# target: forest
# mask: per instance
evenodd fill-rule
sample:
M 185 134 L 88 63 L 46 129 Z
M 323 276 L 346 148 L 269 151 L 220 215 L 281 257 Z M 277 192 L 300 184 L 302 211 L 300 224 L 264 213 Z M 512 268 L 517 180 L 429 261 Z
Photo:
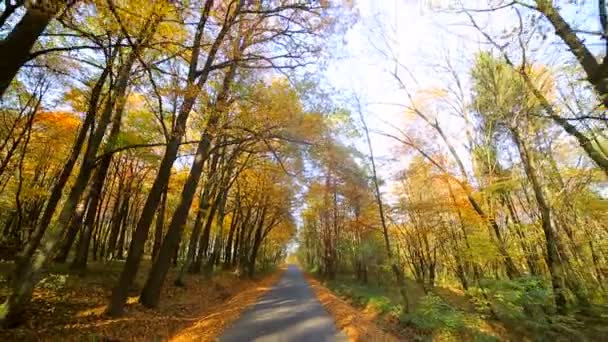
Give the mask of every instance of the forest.
M 185 295 L 214 298 L 218 303 L 270 279 L 286 261 L 293 262 L 359 311 L 375 310 L 374 322 L 401 340 L 590 340 L 608 336 L 608 18 L 606 2 L 536 0 L 452 2 L 430 8 L 426 16 L 458 19 L 476 48 L 451 51 L 417 66 L 401 51 L 422 54 L 425 46 L 399 46 L 399 29 L 367 12 L 377 2 L 340 0 L 3 0 L 0 4 L 0 305 L 0 336 L 53 341 L 53 333 L 74 334 L 74 339 L 112 335 L 103 324 L 117 324 L 120 335 L 132 327 L 117 318 L 141 313 L 154 318 Z M 382 83 L 380 92 L 391 92 L 375 110 L 371 91 L 339 88 L 335 74 L 345 57 L 340 55 L 355 40 L 380 70 L 363 78 Z M 100 306 L 101 310 L 84 319 L 75 312 Z M 434 71 L 421 81 L 418 76 L 429 66 Z M 407 22 L 399 24 L 403 31 L 416 32 Z M 437 42 L 447 52 L 452 44 Z

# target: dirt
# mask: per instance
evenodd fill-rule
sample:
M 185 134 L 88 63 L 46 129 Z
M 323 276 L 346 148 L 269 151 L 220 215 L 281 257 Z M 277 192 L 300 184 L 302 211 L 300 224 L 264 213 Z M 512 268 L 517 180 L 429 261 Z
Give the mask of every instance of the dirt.
M 325 308 L 334 318 L 339 329 L 346 333 L 350 341 L 407 341 L 408 339 L 404 337 L 398 337 L 381 329 L 374 321 L 376 315 L 372 313 L 366 313 L 352 306 L 337 296 L 310 275 L 306 275 L 307 279 L 321 303 Z
M 28 320 L 18 328 L 7 330 L 0 330 L 0 341 L 142 341 L 165 340 L 186 341 L 190 340 L 213 341 L 226 325 L 236 319 L 245 308 L 253 303 L 278 280 L 282 271 L 255 279 L 243 279 L 231 273 L 226 272 L 218 274 L 211 279 L 205 279 L 199 275 L 188 276 L 186 288 L 173 286 L 172 282 L 175 277 L 175 269 L 169 273 L 163 291 L 158 309 L 148 309 L 137 303 L 137 296 L 140 281 L 134 287 L 128 302 L 125 315 L 119 318 L 106 317 L 104 313 L 116 272 L 110 270 L 98 269 L 84 277 L 67 274 L 67 281 L 62 284 L 43 287 L 38 287 L 35 291 L 32 302 L 26 314 Z M 6 296 L 5 283 L 0 290 L 0 301 Z

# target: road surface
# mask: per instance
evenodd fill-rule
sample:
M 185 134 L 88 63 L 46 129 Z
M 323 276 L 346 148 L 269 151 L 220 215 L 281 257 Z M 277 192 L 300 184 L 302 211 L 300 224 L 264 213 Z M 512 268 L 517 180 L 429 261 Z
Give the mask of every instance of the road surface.
M 347 341 L 346 336 L 337 329 L 333 319 L 319 302 L 302 273 L 296 266 L 290 265 L 281 280 L 271 289 L 254 305 L 246 310 L 240 318 L 219 337 L 219 342 L 266 341 L 312 342 L 333 341 Z

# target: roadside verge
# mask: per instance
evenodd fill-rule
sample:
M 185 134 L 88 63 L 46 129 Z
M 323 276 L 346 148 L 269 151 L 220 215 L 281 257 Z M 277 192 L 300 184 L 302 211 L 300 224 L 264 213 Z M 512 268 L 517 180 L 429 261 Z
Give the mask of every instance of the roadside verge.
M 284 269 L 282 269 L 264 277 L 242 284 L 232 297 L 228 300 L 210 309 L 211 313 L 198 319 L 189 327 L 181 331 L 172 337 L 170 341 L 178 342 L 195 341 L 213 341 L 228 327 L 239 318 L 243 311 L 258 301 L 283 275 Z
M 350 341 L 397 341 L 402 340 L 382 330 L 370 319 L 366 318 L 364 314 L 334 294 L 308 273 L 305 274 L 307 280 L 311 286 L 320 302 L 333 317 L 337 327 L 347 335 Z

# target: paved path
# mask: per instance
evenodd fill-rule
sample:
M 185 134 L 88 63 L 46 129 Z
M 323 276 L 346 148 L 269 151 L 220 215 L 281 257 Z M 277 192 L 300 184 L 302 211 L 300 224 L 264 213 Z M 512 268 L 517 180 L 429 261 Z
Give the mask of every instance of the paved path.
M 265 341 L 316 342 L 329 341 L 347 341 L 346 336 L 338 331 L 333 319 L 319 302 L 302 273 L 296 266 L 290 265 L 281 280 L 254 305 L 245 311 L 241 317 L 218 338 L 220 342 Z

